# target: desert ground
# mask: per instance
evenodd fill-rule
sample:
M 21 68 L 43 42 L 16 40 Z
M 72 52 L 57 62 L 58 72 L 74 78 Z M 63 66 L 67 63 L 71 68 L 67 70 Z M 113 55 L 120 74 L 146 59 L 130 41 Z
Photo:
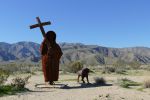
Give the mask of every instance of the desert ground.
M 75 74 L 66 74 L 60 73 L 59 80 L 60 81 L 56 82 L 57 85 L 45 88 L 36 87 L 37 84 L 44 84 L 43 72 L 38 72 L 31 76 L 30 80 L 29 78 L 29 82 L 26 86 L 26 88 L 30 89 L 32 91 L 27 92 L 19 93 L 15 95 L 6 96 L 0 97 L 0 100 L 150 100 L 150 89 L 141 89 L 140 90 L 141 86 L 136 86 L 129 88 L 123 88 L 115 84 L 117 79 L 120 78 L 126 77 L 127 78 L 137 82 L 142 82 L 150 77 L 150 75 L 149 71 L 145 71 L 147 72 L 138 73 L 138 72 L 135 74 L 134 75 L 130 73 L 130 75 L 110 74 L 101 74 L 93 73 L 89 75 L 90 84 L 82 84 L 81 80 L 80 83 L 77 83 L 76 78 L 77 80 L 77 75 Z M 103 77 L 106 81 L 106 85 L 94 85 L 94 77 Z M 8 79 L 10 79 L 15 76 L 12 76 Z M 21 75 L 24 76 L 24 75 L 25 74 Z M 67 85 L 67 86 L 64 85 L 68 84 Z

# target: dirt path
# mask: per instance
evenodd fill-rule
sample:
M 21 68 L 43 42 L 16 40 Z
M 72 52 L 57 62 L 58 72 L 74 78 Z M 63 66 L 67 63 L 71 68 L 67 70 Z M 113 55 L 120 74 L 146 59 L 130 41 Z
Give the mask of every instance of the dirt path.
M 108 82 L 106 86 L 97 86 L 93 85 L 92 77 L 93 79 L 93 76 L 90 77 L 91 82 L 92 83 L 88 85 L 84 84 L 80 84 L 78 83 L 73 79 L 76 79 L 76 76 L 72 75 L 62 75 L 60 76 L 60 80 L 58 84 L 68 84 L 68 87 L 62 88 L 63 89 L 57 88 L 36 88 L 35 85 L 41 83 L 43 83 L 43 75 L 39 74 L 40 75 L 33 75 L 29 81 L 29 83 L 26 87 L 33 91 L 32 92 L 20 93 L 16 95 L 0 97 L 0 100 L 150 100 L 150 89 L 144 90 L 146 91 L 141 91 L 134 89 L 128 89 L 122 88 L 111 83 L 113 83 L 112 80 L 116 80 L 116 77 L 106 77 L 106 79 Z M 138 80 L 140 79 L 140 80 L 144 79 L 144 75 L 143 77 L 138 78 Z M 137 78 L 135 77 L 130 77 L 134 80 L 136 80 Z

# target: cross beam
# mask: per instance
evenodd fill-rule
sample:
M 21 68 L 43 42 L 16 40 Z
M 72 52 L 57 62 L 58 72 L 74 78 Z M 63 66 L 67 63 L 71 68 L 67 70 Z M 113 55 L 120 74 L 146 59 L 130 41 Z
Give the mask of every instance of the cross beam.
M 42 22 L 44 23 L 41 22 L 39 17 L 36 17 L 36 19 L 38 23 L 38 24 L 31 25 L 30 28 L 31 29 L 39 27 L 41 31 L 44 38 L 46 38 L 45 30 L 44 30 L 43 26 L 50 25 L 51 24 L 50 20 L 49 22 Z

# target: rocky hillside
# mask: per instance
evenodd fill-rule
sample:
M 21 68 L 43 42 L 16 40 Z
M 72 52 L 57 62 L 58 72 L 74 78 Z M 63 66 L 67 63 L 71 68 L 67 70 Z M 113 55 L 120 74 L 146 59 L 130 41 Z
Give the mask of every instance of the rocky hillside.
M 143 64 L 150 64 L 150 48 L 142 47 L 123 48 L 113 48 L 103 47 L 95 45 L 86 45 L 79 43 L 60 43 L 60 47 L 62 48 L 63 54 L 61 61 L 62 64 L 69 63 L 70 61 L 74 61 L 79 60 L 85 63 L 86 64 L 90 65 L 107 64 L 112 64 L 117 61 L 120 60 L 121 60 L 128 63 L 129 62 L 137 61 Z M 36 62 L 40 61 L 40 51 L 39 53 L 40 44 L 35 43 L 31 42 L 20 42 L 12 44 L 4 43 L 5 42 L 0 42 L 0 62 L 20 61 L 27 61 Z
M 39 49 L 40 45 L 36 43 L 30 42 L 20 42 L 12 44 L 4 43 L 5 42 L 0 42 L 0 61 L 13 61 L 17 60 L 24 61 L 35 61 L 35 62 L 39 61 L 40 57 Z

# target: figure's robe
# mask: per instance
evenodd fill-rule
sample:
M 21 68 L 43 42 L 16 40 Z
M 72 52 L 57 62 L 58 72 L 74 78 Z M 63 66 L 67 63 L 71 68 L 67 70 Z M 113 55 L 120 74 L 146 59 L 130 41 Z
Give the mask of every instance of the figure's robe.
M 48 50 L 48 48 L 46 44 L 46 42 L 44 39 L 41 45 L 41 49 L 40 47 L 41 51 L 42 59 L 42 68 L 44 75 L 45 82 L 52 81 L 58 81 L 59 75 L 59 61 L 62 55 L 62 52 L 60 46 L 56 43 L 52 45 L 52 49 Z M 51 53 L 53 54 L 51 55 L 49 55 L 48 52 Z

